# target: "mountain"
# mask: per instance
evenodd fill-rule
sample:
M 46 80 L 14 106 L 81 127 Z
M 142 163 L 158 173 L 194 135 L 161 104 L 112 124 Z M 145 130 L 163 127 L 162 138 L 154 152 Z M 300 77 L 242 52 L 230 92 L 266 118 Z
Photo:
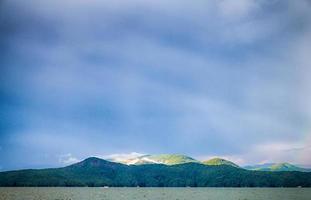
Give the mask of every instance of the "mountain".
M 151 161 L 158 164 L 172 165 L 188 163 L 196 162 L 194 163 L 200 162 L 190 157 L 184 155 L 174 154 L 161 154 L 159 155 L 151 155 L 143 157 L 146 158 Z
M 108 161 L 120 163 L 128 165 L 136 165 L 157 164 L 172 165 L 188 163 L 200 163 L 211 166 L 227 165 L 239 168 L 240 166 L 230 161 L 220 158 L 215 158 L 201 162 L 188 156 L 179 154 L 161 154 L 157 155 L 139 155 L 135 157 L 125 159 L 121 157 L 116 157 Z M 245 169 L 259 171 L 294 171 L 307 172 L 311 172 L 311 169 L 302 168 L 288 163 L 267 163 L 265 164 L 242 167 Z
M 128 165 L 112 162 L 94 157 L 90 157 L 83 161 L 66 167 L 60 168 L 33 170 L 20 170 L 16 171 L 0 172 L 0 186 L 116 186 L 120 187 L 123 186 L 134 187 L 138 186 L 145 187 L 183 187 L 188 186 L 197 187 L 295 187 L 299 186 L 306 187 L 311 187 L 311 173 L 291 171 L 285 172 L 277 172 L 255 171 L 248 170 L 227 165 L 205 165 L 200 163 L 192 162 L 182 164 L 170 165 L 157 164 L 139 165 Z
M 206 165 L 217 165 L 215 166 L 222 165 L 227 165 L 235 167 L 239 167 L 238 165 L 230 161 L 220 158 L 215 158 L 205 161 L 201 162 Z
M 250 170 L 265 171 L 294 171 L 307 172 L 311 172 L 311 169 L 302 168 L 292 164 L 288 163 L 266 163 L 264 164 L 251 166 L 247 166 L 243 168 Z
M 260 170 L 264 168 L 268 169 L 270 167 L 276 163 L 265 163 L 263 164 L 249 165 L 243 167 L 244 169 L 253 170 Z M 267 170 L 265 171 L 269 171 L 271 170 Z
M 119 158 L 111 159 L 111 161 L 118 162 L 129 165 L 133 165 L 150 164 L 160 164 L 171 165 L 187 163 L 194 162 L 198 163 L 199 161 L 196 160 L 188 156 L 177 154 L 160 154 L 158 155 L 145 155 L 132 158 L 128 159 L 121 159 Z

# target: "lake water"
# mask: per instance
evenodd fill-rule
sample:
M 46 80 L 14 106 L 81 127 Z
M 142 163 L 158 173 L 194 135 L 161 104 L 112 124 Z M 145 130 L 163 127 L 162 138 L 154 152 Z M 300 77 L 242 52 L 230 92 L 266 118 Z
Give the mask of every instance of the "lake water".
M 56 188 L 50 187 L 52 188 L 0 188 L 0 200 L 146 200 L 222 200 L 311 200 L 311 188 Z

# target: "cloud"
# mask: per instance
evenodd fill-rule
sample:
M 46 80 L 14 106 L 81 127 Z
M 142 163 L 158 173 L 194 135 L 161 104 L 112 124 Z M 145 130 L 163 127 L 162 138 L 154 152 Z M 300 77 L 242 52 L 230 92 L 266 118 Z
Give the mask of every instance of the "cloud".
M 296 164 L 309 165 L 310 161 L 309 156 L 311 152 L 311 147 L 309 138 L 302 142 L 284 142 L 266 143 L 254 145 L 249 151 L 239 155 L 235 155 L 232 157 L 238 157 L 243 159 L 245 164 L 252 164 L 261 163 L 259 164 L 268 163 L 277 163 L 288 162 Z
M 5 23 L 0 23 L 0 41 L 2 45 L 1 64 L 0 106 L 3 118 L 0 126 L 5 128 L 0 137 L 4 149 L 0 153 L 1 159 L 13 163 L 5 153 L 14 152 L 15 160 L 27 162 L 40 159 L 39 154 L 59 155 L 63 152 L 70 152 L 80 158 L 96 155 L 105 155 L 118 152 L 182 153 L 192 156 L 209 155 L 221 155 L 245 162 L 263 161 L 265 152 L 260 152 L 256 146 L 266 145 L 276 152 L 283 151 L 274 147 L 282 144 L 306 146 L 304 141 L 310 131 L 311 105 L 309 70 L 310 62 L 310 3 L 306 1 L 263 1 L 247 0 L 231 1 L 155 1 L 149 2 L 138 0 L 123 1 L 93 0 L 65 1 L 13 0 L 4 2 L 0 8 L 0 17 Z M 271 159 L 280 160 L 287 157 L 277 153 Z M 256 154 L 254 158 L 244 153 L 251 149 Z M 308 162 L 306 156 L 296 162 Z M 21 158 L 28 154 L 37 156 Z M 77 150 L 76 146 L 84 147 Z
M 125 161 L 131 159 L 141 156 L 146 155 L 146 154 L 139 153 L 135 152 L 130 152 L 132 153 L 126 153 L 116 154 L 112 154 L 105 156 L 101 156 L 105 159 L 109 159 L 114 161 L 117 162 Z
M 247 15 L 253 13 L 258 9 L 260 8 L 260 2 L 255 0 L 241 0 L 233 2 L 234 1 L 228 0 L 221 0 L 223 1 L 219 1 L 219 6 L 221 14 L 222 15 L 229 18 L 227 19 L 229 20 L 233 18 L 237 19 L 239 19 L 247 17 Z
M 274 163 L 280 163 L 287 162 L 295 164 L 303 165 L 308 166 L 311 160 L 310 161 L 311 146 L 310 139 L 307 139 L 301 142 L 273 142 L 261 143 L 248 146 L 248 150 L 243 152 L 239 154 L 225 154 L 209 155 L 197 156 L 201 160 L 207 160 L 212 158 L 219 157 L 229 160 L 241 166 L 251 165 L 255 164 Z
M 66 154 L 60 155 L 59 158 L 59 163 L 61 163 L 63 165 L 67 165 L 79 162 L 80 160 L 75 157 L 70 153 L 68 153 Z

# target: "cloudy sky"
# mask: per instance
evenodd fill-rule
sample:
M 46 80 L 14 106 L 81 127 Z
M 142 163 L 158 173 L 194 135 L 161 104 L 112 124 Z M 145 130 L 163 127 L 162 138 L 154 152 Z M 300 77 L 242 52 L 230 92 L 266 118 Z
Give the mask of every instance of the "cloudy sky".
M 0 170 L 64 166 L 90 156 L 108 157 L 112 154 L 149 154 L 172 153 L 186 154 L 198 159 L 206 159 L 213 156 L 225 157 L 242 165 L 269 162 L 289 162 L 305 165 L 311 165 L 311 2 L 307 0 L 213 0 L 206 1 L 156 0 L 1 0 L 0 8 Z

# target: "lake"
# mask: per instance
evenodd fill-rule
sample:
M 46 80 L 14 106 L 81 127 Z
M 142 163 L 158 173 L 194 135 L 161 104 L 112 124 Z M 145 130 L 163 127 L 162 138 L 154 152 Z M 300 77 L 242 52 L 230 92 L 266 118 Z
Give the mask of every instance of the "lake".
M 0 188 L 0 200 L 146 200 L 222 200 L 311 200 L 311 188 L 89 188 L 85 187 L 81 188 L 78 187 L 74 188 L 54 188 L 56 187 L 44 188 L 27 187 L 23 188 Z

